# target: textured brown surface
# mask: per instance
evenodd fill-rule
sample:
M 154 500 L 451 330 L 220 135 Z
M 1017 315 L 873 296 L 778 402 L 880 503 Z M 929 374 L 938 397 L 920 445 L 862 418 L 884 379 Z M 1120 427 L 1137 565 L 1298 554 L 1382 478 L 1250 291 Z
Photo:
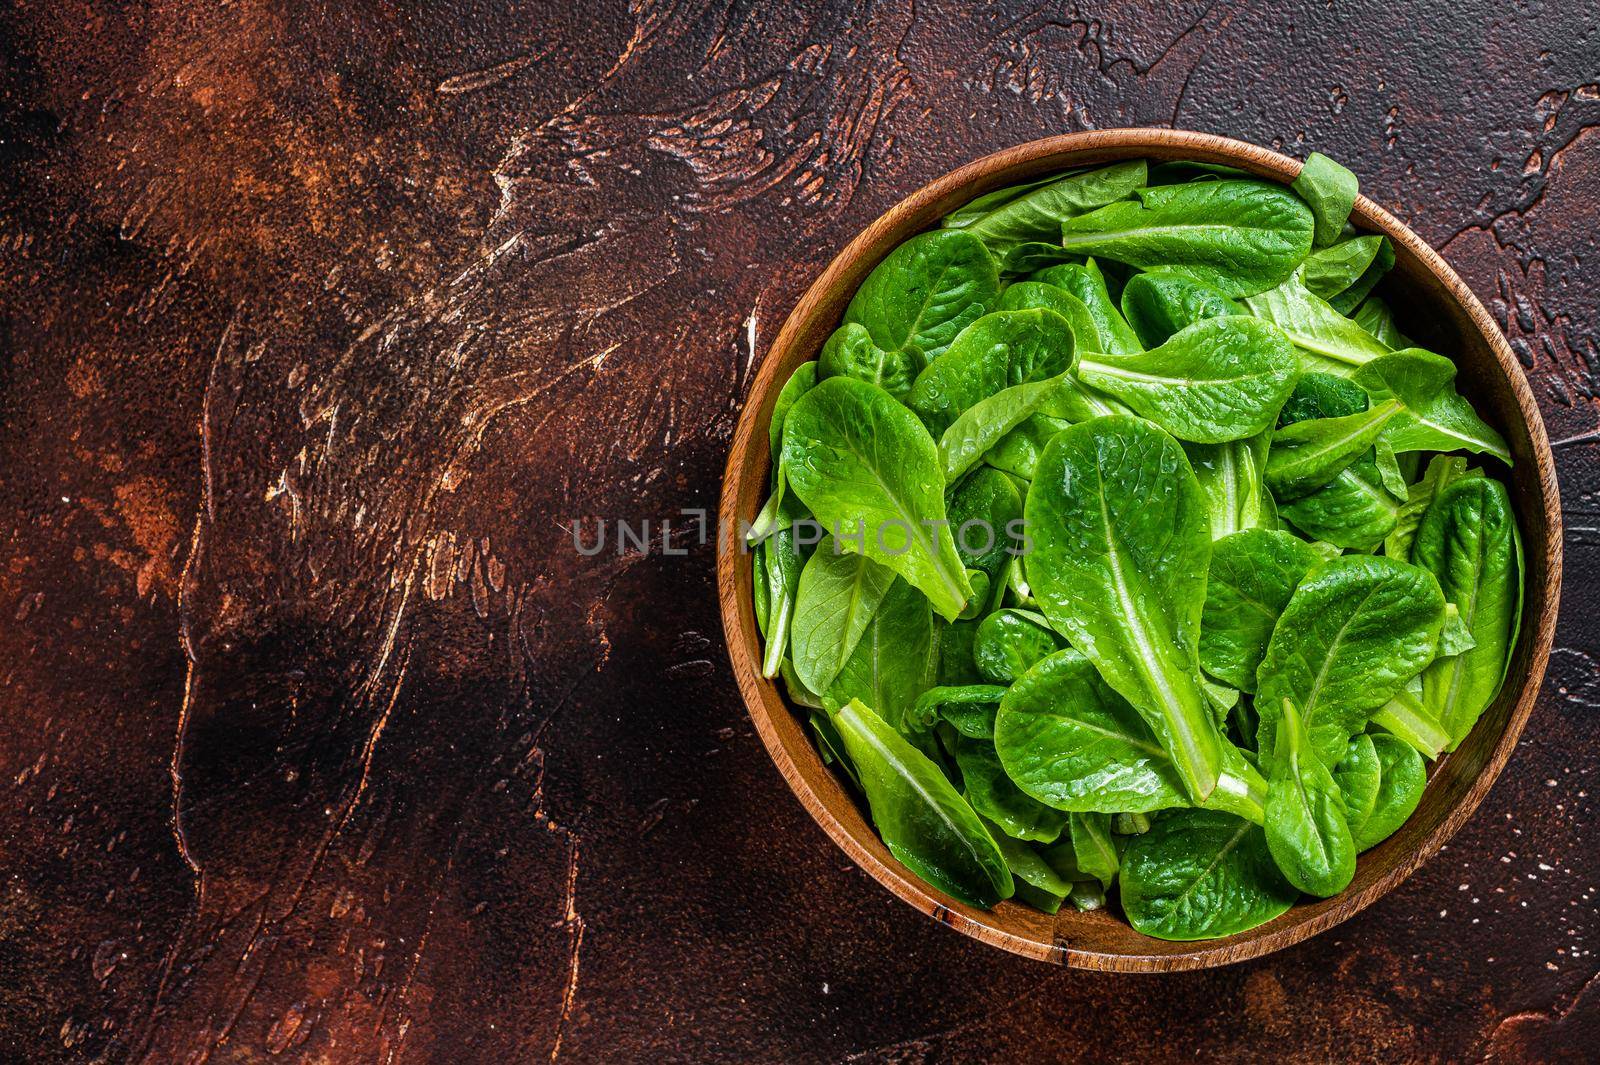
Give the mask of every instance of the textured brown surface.
M 1112 4 L 1083 16 L 1017 5 L 617 3 L 575 15 L 568 5 L 10 0 L 0 15 L 0 745 L 0 1056 L 15 1060 L 523 1060 L 938 1061 L 1061 1056 L 1581 1060 L 1600 1037 L 1595 810 L 1600 492 L 1595 233 L 1600 230 L 1600 30 L 1588 4 Z M 1441 249 L 1496 314 L 1533 378 L 1562 466 L 1568 518 L 1567 595 L 1545 695 L 1498 787 L 1444 854 L 1356 920 L 1282 955 L 1219 972 L 1144 979 L 1058 971 L 978 946 L 898 903 L 847 862 L 789 797 L 747 723 L 720 649 L 709 545 L 681 557 L 576 557 L 564 526 L 587 514 L 642 519 L 715 504 L 720 466 L 754 359 L 806 282 L 855 231 L 914 186 L 985 151 L 1066 128 L 1169 123 L 1347 160 L 1374 196 Z

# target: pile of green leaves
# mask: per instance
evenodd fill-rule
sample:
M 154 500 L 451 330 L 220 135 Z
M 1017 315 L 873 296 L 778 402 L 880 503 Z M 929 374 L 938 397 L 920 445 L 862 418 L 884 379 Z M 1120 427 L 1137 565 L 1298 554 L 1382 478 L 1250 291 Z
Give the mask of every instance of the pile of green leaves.
M 771 417 L 772 492 L 751 534 L 765 669 L 808 714 L 821 753 L 864 799 L 889 851 L 933 886 L 978 907 L 1014 896 L 1047 912 L 1117 903 L 1136 930 L 1165 939 L 1204 939 L 1243 931 L 1285 912 L 1301 893 L 1330 897 L 1351 883 L 1358 853 L 1390 837 L 1420 802 L 1426 762 L 1459 745 L 1503 685 L 1523 598 L 1520 541 L 1506 488 L 1460 453 L 1510 463 L 1507 444 L 1454 389 L 1455 365 L 1405 338 L 1375 287 L 1395 260 L 1386 239 L 1350 227 L 1355 176 L 1315 154 L 1291 189 L 1206 163 L 1126 161 L 988 193 L 894 250 L 864 281 L 816 362 L 803 364 L 784 387 Z

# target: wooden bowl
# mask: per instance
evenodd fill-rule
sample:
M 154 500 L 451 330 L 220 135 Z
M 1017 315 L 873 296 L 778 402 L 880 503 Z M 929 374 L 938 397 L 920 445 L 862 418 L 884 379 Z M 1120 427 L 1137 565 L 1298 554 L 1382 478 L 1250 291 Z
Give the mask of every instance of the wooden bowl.
M 1285 914 L 1255 929 L 1218 940 L 1182 944 L 1144 937 L 1114 913 L 1064 910 L 1052 917 L 1016 902 L 1003 902 L 990 913 L 962 904 L 926 884 L 891 857 L 862 811 L 823 763 L 804 726 L 773 683 L 760 676 L 760 637 L 753 614 L 751 561 L 734 532 L 719 538 L 718 592 L 732 666 L 753 722 L 782 776 L 814 819 L 854 861 L 902 900 L 971 937 L 1025 956 L 1076 967 L 1120 971 L 1174 971 L 1221 965 L 1261 956 L 1304 940 L 1356 914 L 1389 891 L 1442 847 L 1476 809 L 1514 748 L 1536 699 L 1554 635 L 1562 560 L 1561 515 L 1555 470 L 1544 427 L 1526 377 L 1486 309 L 1441 257 L 1384 209 L 1362 196 L 1351 217 L 1358 229 L 1387 235 L 1395 247 L 1397 264 L 1380 288 L 1396 311 L 1401 326 L 1421 344 L 1452 357 L 1459 367 L 1458 387 L 1507 438 L 1516 461 L 1506 479 L 1524 538 L 1527 600 L 1507 684 L 1461 747 L 1435 765 L 1418 810 L 1393 837 L 1361 856 L 1352 885 L 1333 899 L 1301 901 Z M 1063 135 L 1026 143 L 971 162 L 912 193 L 861 232 L 813 283 L 780 329 L 758 373 L 735 434 L 726 470 L 719 516 L 724 531 L 754 519 L 768 489 L 767 426 L 778 390 L 797 365 L 816 356 L 859 284 L 886 254 L 909 237 L 933 227 L 945 213 L 990 190 L 1061 170 L 1127 158 L 1190 159 L 1229 164 L 1281 182 L 1292 181 L 1302 163 L 1265 149 L 1217 136 L 1158 129 L 1120 129 Z

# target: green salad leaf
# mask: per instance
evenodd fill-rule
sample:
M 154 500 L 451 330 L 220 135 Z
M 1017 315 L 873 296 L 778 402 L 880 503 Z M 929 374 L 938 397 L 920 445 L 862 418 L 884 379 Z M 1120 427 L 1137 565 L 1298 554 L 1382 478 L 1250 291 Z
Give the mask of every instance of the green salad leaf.
M 846 309 L 843 321 L 863 325 L 876 346 L 889 351 L 914 348 L 929 359 L 939 356 L 963 328 L 992 309 L 999 295 L 998 267 L 981 240 L 959 229 L 920 234 L 896 248 L 868 275 Z
M 989 907 L 1014 893 L 1013 877 L 995 842 L 967 801 L 955 790 L 938 766 L 859 701 L 852 700 L 830 716 L 867 798 L 875 825 L 892 855 L 937 889 L 974 906 Z
M 1246 313 L 1241 305 L 1214 289 L 1178 273 L 1160 271 L 1134 274 L 1123 287 L 1120 306 L 1124 316 L 1146 348 L 1160 346 L 1181 330 L 1201 320 Z
M 1352 825 L 1353 838 L 1357 851 L 1364 851 L 1377 845 L 1397 831 L 1411 815 L 1419 804 L 1427 782 L 1425 765 L 1421 754 L 1395 737 L 1379 733 L 1371 737 L 1379 764 L 1379 781 L 1372 811 L 1358 823 Z
M 1196 810 L 1173 812 L 1156 821 L 1149 832 L 1131 838 L 1122 856 L 1120 871 L 1120 901 L 1130 923 L 1137 931 L 1160 939 L 1186 941 L 1215 938 L 1251 929 L 1287 912 L 1298 894 L 1277 869 L 1261 827 L 1229 814 Z
M 1112 416 L 1068 427 L 1048 444 L 1025 502 L 1025 516 L 1035 547 L 1024 563 L 1029 583 L 1050 624 L 1091 659 L 1110 685 L 1140 711 L 1172 757 L 1189 796 L 1198 803 L 1211 793 L 1221 772 L 1221 740 L 1198 681 L 1197 641 L 1211 539 L 1204 499 L 1184 452 L 1170 436 L 1146 422 L 1127 416 Z
M 961 229 L 980 238 L 998 257 L 1017 245 L 1055 240 L 1059 234 L 1062 223 L 1096 208 L 1131 196 L 1146 183 L 1147 169 L 1144 160 L 1131 160 L 1069 175 L 1033 187 L 1019 195 L 995 205 L 977 217 L 963 216 Z
M 1303 577 L 1277 621 L 1257 673 L 1257 709 L 1260 716 L 1259 743 L 1264 765 L 1273 759 L 1280 712 L 1286 699 L 1302 713 L 1312 751 L 1327 765 L 1341 757 L 1349 737 L 1363 728 L 1371 712 L 1384 704 L 1432 659 L 1444 621 L 1445 602 L 1437 580 L 1426 570 L 1382 556 L 1343 556 L 1320 564 Z
M 1418 531 L 1411 555 L 1417 564 L 1437 578 L 1447 600 L 1456 606 L 1461 621 L 1470 634 L 1473 646 L 1459 654 L 1441 658 L 1424 671 L 1422 704 L 1450 735 L 1450 750 L 1459 745 L 1502 687 L 1520 620 L 1522 571 L 1520 539 L 1507 492 L 1500 482 L 1483 477 L 1461 479 L 1443 490 L 1430 507 Z
M 782 455 L 792 489 L 824 525 L 842 539 L 841 543 L 887 566 L 924 592 L 941 615 L 950 621 L 960 614 L 972 592 L 948 527 L 943 496 L 943 477 L 934 443 L 915 416 L 878 387 L 843 376 L 821 382 L 797 401 L 786 420 Z
M 1256 674 L 1279 619 L 1303 577 L 1320 562 L 1315 552 L 1299 538 L 1284 532 L 1255 529 L 1228 535 L 1214 544 L 1205 592 L 1199 649 L 1200 663 L 1207 673 L 1243 692 L 1256 691 Z
M 1299 714 L 1291 700 L 1285 699 L 1278 717 L 1275 764 L 1269 779 L 1264 826 L 1268 847 L 1280 871 L 1293 886 L 1309 894 L 1325 898 L 1344 890 L 1354 876 L 1357 852 L 1348 823 L 1344 798 L 1328 768 L 1314 751 Z
M 821 379 L 839 376 L 850 376 L 880 387 L 897 399 L 904 399 L 916 377 L 927 364 L 919 348 L 913 346 L 886 350 L 877 346 L 866 327 L 857 322 L 848 322 L 834 332 L 824 346 L 816 364 L 816 376 Z
M 1331 244 L 1338 238 L 1349 217 L 1359 192 L 1359 181 L 1349 169 L 1321 153 L 1312 152 L 1292 185 L 1293 190 L 1310 206 L 1315 219 L 1315 243 L 1319 246 Z
M 1116 202 L 1062 224 L 1062 245 L 1070 253 L 1106 258 L 1144 269 L 1160 268 L 1182 274 L 1232 297 L 1250 296 L 1277 285 L 1289 277 L 1310 250 L 1314 225 L 1311 211 L 1298 198 L 1280 186 L 1253 180 L 1223 180 L 1142 189 L 1137 201 Z
M 1294 387 L 1298 372 L 1290 345 L 1276 328 L 1246 316 L 1204 319 L 1180 330 L 1159 347 L 1129 356 L 1085 355 L 1078 364 L 1077 375 L 1085 384 L 1124 403 L 1177 438 L 1198 443 L 1219 443 L 1246 438 L 1269 428 Z
M 1093 336 L 1079 336 L 1080 346 L 1085 350 L 1111 355 L 1134 354 L 1143 349 L 1132 328 L 1123 317 L 1110 293 L 1104 273 L 1092 257 L 1084 263 L 1063 263 L 1045 268 L 1030 275 L 1027 280 L 1051 285 L 1068 293 L 1084 305 L 1094 326 Z
M 1065 319 L 1051 310 L 1035 309 L 993 312 L 977 320 L 956 337 L 947 351 L 920 373 L 904 402 L 921 416 L 931 431 L 942 434 L 964 411 L 1008 388 L 1059 377 L 1076 367 L 1073 332 Z

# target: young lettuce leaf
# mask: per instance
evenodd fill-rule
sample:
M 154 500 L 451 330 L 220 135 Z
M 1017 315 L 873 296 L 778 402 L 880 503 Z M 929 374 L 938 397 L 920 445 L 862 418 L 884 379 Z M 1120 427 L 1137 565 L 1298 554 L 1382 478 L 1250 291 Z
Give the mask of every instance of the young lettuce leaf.
M 1111 355 L 1133 354 L 1143 350 L 1138 337 L 1119 311 L 1116 303 L 1111 297 L 1102 271 L 1091 257 L 1086 264 L 1066 263 L 1048 267 L 1029 276 L 1026 281 L 1044 283 L 1064 290 L 1084 304 L 1094 325 L 1094 336 L 1079 335 L 1078 340 L 1081 349 Z
M 992 213 L 996 209 L 1019 198 L 1026 193 L 1083 171 L 1079 169 L 1050 175 L 1028 182 L 1003 187 L 980 196 L 946 215 L 940 222 L 941 228 L 966 228 Z
M 1074 335 L 1076 348 L 1091 350 L 1098 338 L 1098 326 L 1087 305 L 1075 295 L 1056 285 L 1032 280 L 1013 283 L 1006 287 L 999 301 L 998 310 L 1015 310 L 1038 309 L 1050 310 L 1060 315 L 1066 320 Z
M 1269 850 L 1286 880 L 1301 891 L 1321 897 L 1333 896 L 1348 886 L 1354 875 L 1357 854 L 1348 823 L 1344 799 L 1328 768 L 1313 750 L 1293 701 L 1284 699 L 1278 721 L 1275 763 L 1269 779 L 1264 828 Z
M 1447 599 L 1457 607 L 1461 621 L 1472 635 L 1473 647 L 1460 654 L 1439 659 L 1423 673 L 1423 705 L 1450 733 L 1450 750 L 1459 745 L 1502 686 L 1520 620 L 1522 591 L 1520 538 L 1507 491 L 1501 483 L 1483 476 L 1456 481 L 1437 497 L 1424 518 L 1411 552 L 1414 561 L 1437 578 Z
M 1450 735 L 1432 711 L 1423 705 L 1421 677 L 1417 676 L 1372 714 L 1371 722 L 1414 749 L 1422 756 L 1431 760 L 1439 757 L 1450 744 Z
M 1401 461 L 1387 437 L 1380 436 L 1374 443 L 1373 458 L 1380 477 L 1380 482 L 1387 491 L 1398 500 L 1404 500 L 1409 492 L 1405 473 L 1401 467 Z
M 1045 658 L 1009 688 L 995 717 L 995 744 L 1002 765 L 1021 789 L 1047 805 L 1068 811 L 1145 812 L 1188 804 L 1188 800 L 1169 756 L 1142 717 L 1102 679 L 1092 663 L 1077 650 L 1066 649 Z
M 1329 483 L 1369 451 L 1388 425 L 1404 412 L 1400 402 L 1390 399 L 1360 413 L 1333 418 L 1316 418 L 1295 422 L 1279 429 L 1274 435 L 1266 469 L 1266 480 L 1276 499 L 1290 500 L 1304 496 Z
M 980 622 L 973 646 L 973 653 L 978 670 L 988 679 L 998 684 L 1010 684 L 1027 672 L 1038 662 L 1061 648 L 1061 640 L 1048 626 L 1044 618 L 1031 612 L 1014 609 L 1002 609 L 992 613 Z
M 1353 321 L 1390 350 L 1400 350 L 1416 346 L 1413 342 L 1397 328 L 1392 310 L 1381 297 L 1374 295 L 1363 300 L 1351 316 Z
M 1327 484 L 1298 499 L 1279 501 L 1278 515 L 1306 535 L 1333 547 L 1366 550 L 1376 546 L 1395 526 L 1399 502 L 1383 487 L 1381 471 L 1377 468 L 1374 453 L 1358 459 Z M 1307 420 L 1344 418 L 1359 415 L 1368 409 L 1369 398 L 1361 387 L 1346 378 L 1319 371 L 1306 372 L 1280 413 L 1279 424 L 1288 427 Z
M 1039 410 L 1057 390 L 1072 385 L 1059 377 L 1012 386 L 980 400 L 961 413 L 940 435 L 939 453 L 946 484 L 953 484 L 978 463 L 1013 430 Z
M 1359 192 L 1359 180 L 1349 169 L 1321 153 L 1312 152 L 1291 187 L 1310 207 L 1315 219 L 1315 242 L 1320 248 L 1337 240 L 1350 215 Z
M 920 694 L 932 684 L 935 652 L 933 621 L 926 597 L 902 579 L 896 577 L 846 661 L 822 694 L 825 707 L 836 708 L 856 698 L 876 708 L 880 717 L 899 731 L 903 731 L 901 724 Z
M 979 817 L 992 836 L 1012 873 L 1015 884 L 1015 898 L 1048 914 L 1056 914 L 1064 901 L 1073 893 L 1074 885 L 1047 856 L 1047 852 L 1070 844 L 1056 844 L 1042 852 L 1038 846 L 1008 836 L 999 826 L 985 818 L 980 813 Z
M 864 555 L 847 551 L 830 536 L 822 541 L 799 573 L 792 625 L 791 652 L 796 674 L 809 690 L 820 693 L 826 692 L 852 655 L 896 579 L 893 571 Z
M 1256 673 L 1278 620 L 1302 578 L 1321 561 L 1308 545 L 1289 533 L 1247 529 L 1214 542 L 1203 609 L 1199 650 L 1201 664 L 1207 673 L 1243 692 L 1256 691 Z
M 1394 398 L 1403 404 L 1402 416 L 1386 433 L 1386 439 L 1396 452 L 1464 450 L 1489 454 L 1510 465 L 1510 451 L 1502 436 L 1479 417 L 1468 402 L 1454 390 L 1455 366 L 1447 359 L 1421 349 L 1413 348 L 1393 353 L 1365 364 L 1353 378 L 1367 390 L 1377 404 Z
M 967 568 L 980 570 L 994 577 L 998 576 L 1007 559 L 1013 557 L 1009 552 L 1020 549 L 1016 534 L 1020 532 L 1023 513 L 1023 498 L 1014 481 L 1004 473 L 990 467 L 980 467 L 964 478 L 951 494 L 948 506 L 948 519 L 960 558 Z
M 1147 171 L 1144 160 L 1131 160 L 1069 175 L 1031 189 L 994 207 L 982 216 L 963 221 L 961 228 L 984 241 L 994 255 L 1000 257 L 1017 245 L 1057 240 L 1063 222 L 1099 207 L 1130 197 L 1146 183 Z
M 1279 414 L 1279 426 L 1287 426 L 1304 420 L 1334 418 L 1357 414 L 1367 410 L 1370 404 L 1366 391 L 1357 384 L 1345 377 L 1317 370 L 1309 370 L 1302 374 Z
M 788 413 L 796 401 L 816 384 L 818 377 L 818 362 L 809 361 L 796 368 L 779 391 L 768 427 L 769 445 L 774 478 L 778 475 L 781 454 L 783 429 Z
M 824 708 L 822 698 L 805 686 L 794 673 L 792 662 L 787 658 L 782 658 L 780 665 L 780 674 L 790 700 L 799 706 L 820 710 Z
M 762 672 L 764 677 L 778 677 L 782 663 L 789 653 L 791 625 L 795 609 L 799 583 L 805 561 L 800 552 L 795 531 L 791 528 L 784 528 L 760 543 L 756 550 L 756 557 L 762 561 L 757 573 L 763 581 L 767 605 L 765 612 L 765 643 Z
M 1205 502 L 1182 447 L 1163 431 L 1130 416 L 1112 416 L 1072 426 L 1057 435 L 1046 448 L 1025 503 L 1025 518 L 1035 546 L 1024 562 L 1028 581 L 1049 623 L 1091 659 L 1110 685 L 1139 710 L 1171 755 L 1190 798 L 1199 803 L 1211 793 L 1220 774 L 1222 741 L 1199 683 L 1197 643 L 1211 539 Z
M 1393 254 L 1386 237 L 1379 235 L 1366 235 L 1339 241 L 1308 256 L 1301 268 L 1301 278 L 1307 289 L 1315 295 L 1332 303 L 1359 284 L 1365 284 L 1365 289 L 1356 296 L 1350 306 L 1358 304 L 1376 282 L 1393 264 Z M 1388 265 L 1382 265 L 1385 251 Z M 1369 284 L 1366 279 L 1370 271 L 1372 275 Z M 1381 268 L 1373 271 L 1374 264 Z
M 796 368 L 779 392 L 768 427 L 772 490 L 753 523 L 746 532 L 746 544 L 756 545 L 780 529 L 789 527 L 797 517 L 803 516 L 804 507 L 791 497 L 788 490 L 787 475 L 781 461 L 782 429 L 789 411 L 797 400 L 817 383 L 818 363 L 812 360 Z
M 902 731 L 908 734 L 919 734 L 930 731 L 941 721 L 950 725 L 957 735 L 974 739 L 993 740 L 996 711 L 1007 689 L 1002 685 L 974 684 L 943 685 L 927 689 L 918 696 L 912 710 L 904 719 Z
M 984 463 L 1024 482 L 1031 481 L 1036 472 L 1038 460 L 1050 440 L 1071 422 L 1043 414 L 1034 414 L 1005 436 L 984 458 Z
M 1109 890 L 1118 870 L 1120 862 L 1119 849 L 1111 831 L 1111 815 L 1107 813 L 1075 813 L 1070 815 L 1069 829 L 1075 864 L 1080 873 L 1097 879 L 1103 890 Z
M 1216 444 L 1185 443 L 1184 447 L 1202 490 L 1206 495 L 1213 540 L 1247 529 L 1278 527 L 1276 505 L 1265 485 L 1265 470 L 1271 436 L 1269 429 L 1248 438 Z
M 1190 160 L 1173 159 L 1158 163 L 1150 168 L 1148 183 L 1151 187 L 1197 181 L 1213 181 L 1225 178 L 1252 178 L 1248 171 L 1230 165 Z
M 1068 648 L 1042 659 L 1007 690 L 993 721 L 996 752 L 1009 777 L 1026 793 L 1049 806 L 1073 812 L 1138 813 L 1190 805 L 1183 784 L 1167 752 L 1140 714 L 1106 684 L 1092 663 L 1079 651 Z M 1265 782 L 1237 749 L 1223 741 L 1221 777 L 1206 806 L 1260 822 L 1265 798 Z
M 824 380 L 798 400 L 786 419 L 782 457 L 792 490 L 845 545 L 887 566 L 926 594 L 936 610 L 949 621 L 957 617 L 973 594 L 948 526 L 937 449 L 917 417 L 881 389 L 851 377 Z
M 1205 319 L 1245 314 L 1244 309 L 1237 303 L 1216 290 L 1177 273 L 1159 271 L 1136 274 L 1126 282 L 1121 297 L 1121 308 L 1123 315 L 1146 348 L 1157 347 L 1188 326 Z
M 1001 391 L 1022 384 L 1056 378 L 1072 370 L 1076 364 L 1073 332 L 1065 319 L 1051 310 L 1032 309 L 989 313 L 962 331 L 943 355 L 933 361 L 919 375 L 904 402 L 920 416 L 931 432 L 942 433 L 965 411 Z
M 1039 802 L 1021 791 L 1006 774 L 999 761 L 992 741 L 957 736 L 951 750 L 961 774 L 965 796 L 976 812 L 1000 828 L 1003 833 L 1015 839 L 1046 843 L 1054 842 L 1066 827 L 1069 815 Z
M 1409 561 L 1416 532 L 1426 512 L 1439 492 L 1467 474 L 1467 461 L 1463 456 L 1437 455 L 1431 458 L 1422 477 L 1408 487 L 1405 501 L 1399 508 L 1395 527 L 1384 540 L 1383 550 L 1386 555 Z
M 876 713 L 854 699 L 831 715 L 833 722 L 867 798 L 875 826 L 892 855 L 931 885 L 970 905 L 987 908 L 1014 893 L 1012 875 L 992 836 L 935 763 L 888 726 Z
M 1382 485 L 1381 475 L 1372 457 L 1365 457 L 1344 470 L 1328 484 L 1301 498 L 1280 504 L 1279 516 L 1304 534 L 1337 548 L 1370 552 L 1395 528 L 1399 503 Z
M 1156 820 L 1149 832 L 1131 838 L 1121 857 L 1119 898 L 1131 925 L 1141 933 L 1165 940 L 1188 941 L 1215 938 L 1251 929 L 1288 911 L 1298 895 L 1275 866 L 1262 829 L 1235 816 L 1211 811 L 1177 811 Z
M 1251 296 L 1285 281 L 1310 251 L 1314 225 L 1311 211 L 1289 191 L 1270 183 L 1246 180 L 1223 180 L 1141 189 L 1138 201 L 1117 202 L 1062 224 L 1062 244 L 1067 252 L 1102 257 L 1145 269 L 1162 268 L 1187 276 L 1232 297 Z
M 1264 766 L 1274 765 L 1278 720 L 1286 699 L 1301 712 L 1313 753 L 1327 766 L 1342 756 L 1349 737 L 1362 729 L 1372 711 L 1383 705 L 1432 658 L 1444 621 L 1445 603 L 1436 578 L 1423 569 L 1381 556 L 1342 556 L 1319 565 L 1302 580 L 1278 620 L 1257 674 L 1258 742 Z
M 916 377 L 926 364 L 920 350 L 914 347 L 885 350 L 876 345 L 866 327 L 856 322 L 848 322 L 837 329 L 825 343 L 816 365 L 819 380 L 839 376 L 850 376 L 881 387 L 896 399 L 903 400 Z
M 1371 736 L 1380 766 L 1379 785 L 1372 812 L 1360 822 L 1352 824 L 1353 841 L 1358 852 L 1368 850 L 1385 840 L 1403 825 L 1419 804 L 1427 782 L 1422 755 L 1395 737 L 1379 733 Z
M 764 641 L 768 638 L 771 604 L 771 587 L 768 582 L 767 563 L 767 554 L 762 544 L 751 552 L 752 566 L 752 589 L 753 611 L 761 637 Z
M 957 333 L 993 308 L 999 294 L 999 275 L 994 261 L 980 239 L 960 230 L 942 230 L 917 235 L 894 249 L 869 275 L 850 302 L 844 316 L 845 323 L 859 323 L 867 329 L 874 344 L 887 351 L 915 348 L 930 360 L 943 353 Z
M 1379 236 L 1362 236 L 1343 241 L 1310 256 L 1302 267 L 1301 276 L 1308 289 L 1325 300 L 1337 311 L 1348 316 L 1366 299 L 1377 284 L 1394 266 L 1395 254 L 1387 238 Z M 1350 271 L 1358 269 L 1359 273 L 1351 278 Z
M 1344 800 L 1348 823 L 1352 831 L 1369 817 L 1375 808 L 1380 787 L 1381 763 L 1371 733 L 1362 732 L 1350 739 L 1343 757 L 1332 770 L 1333 778 Z
M 1279 327 L 1305 356 L 1306 368 L 1346 376 L 1365 363 L 1388 353 L 1390 349 L 1371 334 L 1308 290 L 1298 276 L 1293 276 L 1268 291 L 1248 297 L 1245 302 L 1252 314 Z
M 859 794 L 864 794 L 859 777 L 845 750 L 842 739 L 829 714 L 824 709 L 811 709 L 807 716 L 824 764 L 837 767 Z
M 1117 398 L 1177 438 L 1198 443 L 1218 443 L 1249 437 L 1270 427 L 1293 388 L 1299 371 L 1292 348 L 1276 328 L 1246 316 L 1205 319 L 1185 327 L 1156 349 L 1126 356 L 1085 355 L 1078 364 L 1077 375 L 1088 386 Z
M 1037 281 L 1024 281 L 1007 286 L 1000 302 L 1000 310 L 1037 308 L 1054 311 L 1066 319 L 1075 337 L 1075 351 L 1097 350 L 1102 332 L 1103 316 L 1097 317 L 1079 297 L 1058 286 Z M 1133 413 L 1132 409 L 1121 401 L 1089 387 L 1075 377 L 1067 376 L 1059 380 L 1058 386 L 1050 392 L 1043 404 L 1043 414 L 1075 422 L 1116 413 Z M 1097 283 L 1085 274 L 1090 284 Z

